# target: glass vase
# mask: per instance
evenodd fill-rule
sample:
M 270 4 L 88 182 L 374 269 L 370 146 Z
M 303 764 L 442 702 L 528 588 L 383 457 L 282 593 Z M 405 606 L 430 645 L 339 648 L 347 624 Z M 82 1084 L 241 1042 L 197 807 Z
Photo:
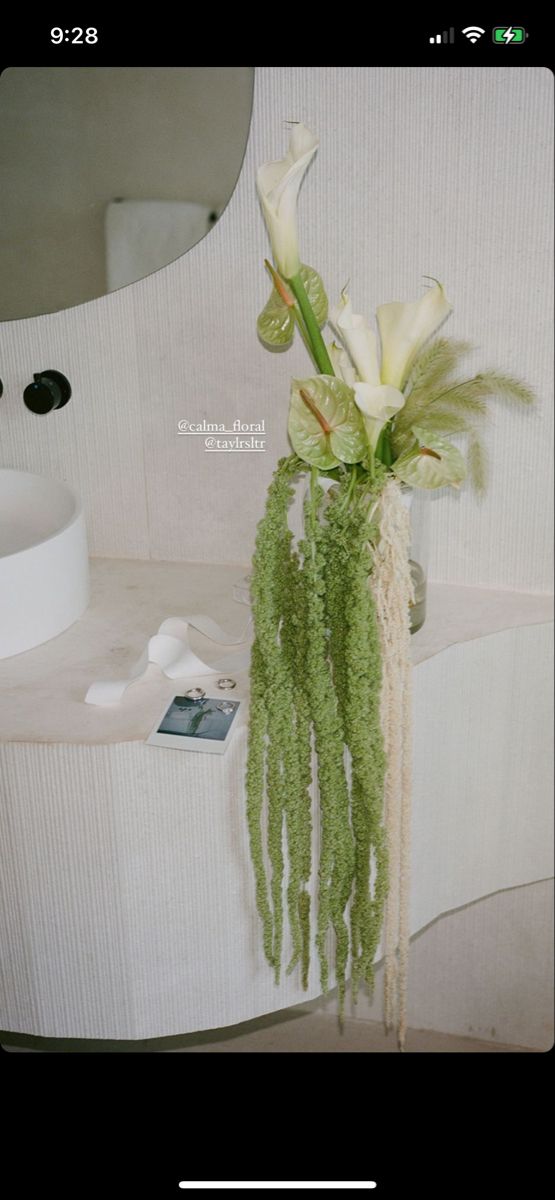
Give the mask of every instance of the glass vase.
M 428 555 L 429 495 L 422 489 L 415 489 L 401 483 L 402 496 L 410 514 L 411 536 L 409 553 L 412 579 L 414 587 L 414 601 L 410 607 L 410 629 L 412 634 L 421 629 L 425 620 L 426 612 Z M 294 500 L 289 513 L 289 526 L 294 534 L 295 545 L 302 536 L 302 505 L 304 493 L 303 488 L 297 488 Z M 249 605 L 250 599 L 249 585 L 251 577 L 250 574 L 233 586 L 233 596 L 236 601 Z M 326 492 L 335 482 L 326 476 L 320 476 L 319 481 Z
M 414 587 L 414 601 L 410 607 L 410 625 L 412 635 L 422 628 L 426 615 L 427 579 L 429 544 L 429 498 L 426 491 L 402 485 L 403 499 L 409 510 L 411 527 L 410 554 L 411 575 Z

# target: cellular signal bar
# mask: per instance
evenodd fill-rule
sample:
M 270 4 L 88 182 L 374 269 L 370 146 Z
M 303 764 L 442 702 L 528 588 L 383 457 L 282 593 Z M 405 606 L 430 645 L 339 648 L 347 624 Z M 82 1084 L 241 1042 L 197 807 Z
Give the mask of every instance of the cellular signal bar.
M 455 39 L 455 30 L 453 26 L 447 31 L 430 37 L 429 41 L 431 44 L 454 43 Z

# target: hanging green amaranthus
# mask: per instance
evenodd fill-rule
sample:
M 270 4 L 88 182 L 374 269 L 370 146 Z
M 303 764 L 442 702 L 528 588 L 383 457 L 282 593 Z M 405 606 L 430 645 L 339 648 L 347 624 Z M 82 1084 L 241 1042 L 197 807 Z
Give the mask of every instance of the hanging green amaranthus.
M 368 580 L 372 562 L 368 549 L 368 508 L 383 483 L 385 473 L 373 481 L 346 473 L 338 479 L 326 502 L 314 468 L 305 502 L 304 537 L 295 550 L 287 521 L 295 477 L 307 470 L 297 455 L 280 461 L 269 489 L 265 515 L 258 528 L 251 583 L 254 635 L 251 665 L 251 708 L 247 776 L 248 816 L 252 858 L 255 868 L 258 909 L 263 922 L 265 954 L 279 980 L 283 940 L 284 843 L 288 852 L 287 907 L 293 947 L 289 971 L 301 960 L 303 984 L 307 986 L 310 949 L 309 882 L 311 873 L 312 803 L 310 791 L 312 738 L 316 754 L 321 829 L 316 940 L 323 992 L 330 985 L 327 943 L 330 927 L 335 934 L 335 973 L 342 1007 L 350 952 L 355 976 L 372 982 L 372 965 L 381 929 L 386 878 L 386 858 L 382 819 L 383 780 L 385 768 L 379 710 L 381 667 L 378 632 Z

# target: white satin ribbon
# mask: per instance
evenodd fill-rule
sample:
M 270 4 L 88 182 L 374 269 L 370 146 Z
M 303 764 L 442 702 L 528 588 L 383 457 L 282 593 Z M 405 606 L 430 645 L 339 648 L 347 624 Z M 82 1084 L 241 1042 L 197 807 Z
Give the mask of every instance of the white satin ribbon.
M 143 678 L 150 664 L 154 662 L 170 678 L 239 672 L 249 667 L 250 649 L 227 657 L 211 665 L 200 659 L 191 649 L 189 642 L 189 628 L 193 628 L 211 640 L 222 645 L 237 645 L 247 641 L 252 621 L 251 615 L 239 635 L 229 635 L 211 618 L 202 614 L 195 614 L 184 618 L 170 617 L 163 621 L 156 635 L 150 638 L 143 652 L 126 679 L 117 681 L 103 680 L 91 684 L 85 696 L 86 704 L 105 705 L 118 703 L 129 686 Z

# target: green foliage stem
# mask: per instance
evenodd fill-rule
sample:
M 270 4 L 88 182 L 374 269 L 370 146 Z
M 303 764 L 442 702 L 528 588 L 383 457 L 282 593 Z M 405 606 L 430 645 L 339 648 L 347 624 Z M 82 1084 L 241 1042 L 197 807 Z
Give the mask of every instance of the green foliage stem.
M 314 358 L 320 373 L 333 376 L 335 373 L 316 318 L 311 305 L 300 273 L 287 281 L 296 299 L 304 322 Z

